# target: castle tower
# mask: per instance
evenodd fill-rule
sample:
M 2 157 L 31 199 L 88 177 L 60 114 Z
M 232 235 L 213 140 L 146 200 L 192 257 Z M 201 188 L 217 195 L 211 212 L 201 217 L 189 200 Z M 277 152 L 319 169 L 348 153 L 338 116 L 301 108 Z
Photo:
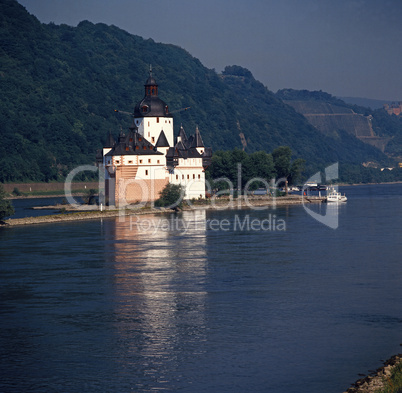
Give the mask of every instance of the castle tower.
M 139 133 L 147 139 L 151 144 L 156 144 L 161 133 L 163 131 L 170 147 L 174 145 L 173 116 L 169 113 L 167 104 L 158 97 L 158 85 L 152 75 L 152 68 L 149 72 L 149 77 L 144 85 L 145 89 L 145 94 L 143 99 L 135 106 L 134 113 L 134 121 Z

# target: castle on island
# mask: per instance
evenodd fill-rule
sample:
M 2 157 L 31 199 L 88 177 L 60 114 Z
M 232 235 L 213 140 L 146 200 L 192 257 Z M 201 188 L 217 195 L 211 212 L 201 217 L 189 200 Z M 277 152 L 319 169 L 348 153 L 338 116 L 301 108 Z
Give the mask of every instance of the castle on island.
M 192 199 L 205 198 L 205 170 L 210 163 L 213 149 L 205 147 L 200 133 L 197 126 L 194 135 L 188 136 L 181 125 L 177 138 L 174 138 L 173 116 L 164 101 L 158 97 L 158 86 L 150 70 L 148 79 L 145 84 L 145 94 L 143 99 L 136 104 L 133 115 L 133 123 L 126 134 L 121 132 L 117 140 L 109 133 L 105 146 L 97 152 L 97 164 L 104 167 L 105 181 L 105 200 L 108 205 L 122 206 L 135 203 L 153 201 L 159 198 L 161 190 L 169 183 L 181 185 L 185 191 L 185 199 Z

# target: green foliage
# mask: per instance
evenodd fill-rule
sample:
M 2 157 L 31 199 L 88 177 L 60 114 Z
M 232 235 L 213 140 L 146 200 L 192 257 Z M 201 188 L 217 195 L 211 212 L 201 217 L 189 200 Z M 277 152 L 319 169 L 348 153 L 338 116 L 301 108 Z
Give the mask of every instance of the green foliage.
M 292 153 L 291 149 L 287 146 L 281 146 L 274 150 L 272 154 L 274 162 L 274 164 L 278 179 L 283 178 L 287 179 L 289 185 L 296 184 L 299 179 L 304 168 L 305 160 L 300 158 L 292 162 L 291 157 Z
M 0 109 L 0 182 L 63 180 L 70 170 L 79 165 L 95 163 L 96 150 L 102 147 L 110 130 L 116 137 L 121 129 L 131 126 L 131 119 L 113 110 L 130 111 L 143 96 L 143 86 L 150 62 L 160 88 L 159 94 L 172 110 L 190 106 L 191 110 L 175 113 L 176 133 L 181 122 L 190 134 L 198 124 L 206 146 L 211 146 L 213 150 L 242 148 L 244 140 L 246 154 L 272 151 L 280 146 L 290 146 L 295 159 L 302 158 L 306 160 L 306 171 L 312 172 L 319 166 L 339 161 L 354 165 L 371 160 L 387 160 L 383 153 L 362 143 L 352 136 L 340 134 L 338 139 L 324 136 L 307 122 L 304 117 L 282 102 L 283 94 L 275 95 L 253 77 L 250 71 L 237 65 L 227 66 L 221 75 L 205 67 L 187 52 L 176 46 L 157 43 L 128 33 L 116 27 L 82 21 L 75 28 L 66 25 L 42 24 L 14 0 L 0 0 L 0 94 L 2 102 Z M 396 134 L 395 123 L 389 151 L 396 156 L 401 148 L 402 133 Z M 315 92 L 316 99 L 333 99 L 327 93 Z M 382 121 L 379 113 L 376 125 L 382 129 Z M 85 175 L 89 180 L 96 174 Z
M 17 196 L 21 196 L 22 194 L 20 190 L 16 187 L 15 186 L 12 192 L 13 195 Z
M 345 102 L 335 97 L 328 93 L 321 91 L 323 90 L 317 91 L 300 90 L 288 89 L 282 89 L 277 91 L 276 96 L 282 100 L 301 101 L 317 101 L 331 103 L 337 105 L 345 106 Z
M 289 146 L 280 146 L 274 150 L 272 154 L 274 162 L 274 164 L 278 179 L 279 178 L 286 178 L 290 175 L 291 155 L 291 150 Z
M 397 364 L 392 371 L 391 376 L 388 378 L 384 378 L 384 387 L 376 390 L 375 393 L 402 393 L 402 363 Z
M 339 174 L 340 178 L 340 182 L 352 184 L 363 183 L 376 183 L 389 182 L 402 181 L 402 168 L 395 168 L 390 170 L 384 167 L 382 171 L 381 168 L 374 168 L 366 167 L 359 165 L 352 165 L 344 164 L 340 166 Z
M 181 207 L 183 202 L 183 197 L 185 192 L 182 186 L 169 183 L 164 188 L 160 193 L 160 198 L 155 201 L 155 207 L 165 207 L 175 209 Z
M 248 154 L 238 148 L 230 151 L 218 151 L 214 153 L 211 164 L 206 171 L 206 177 L 212 189 L 219 190 L 228 190 L 233 191 L 239 189 L 244 190 L 245 186 L 251 191 L 264 186 L 264 181 L 268 184 L 275 175 L 275 170 L 272 155 L 262 151 L 252 153 Z
M 251 72 L 247 69 L 240 66 L 234 65 L 230 66 L 226 66 L 222 74 L 226 76 L 230 75 L 235 76 L 245 77 L 246 78 L 253 79 L 253 76 Z
M 300 158 L 298 158 L 292 162 L 288 179 L 290 185 L 294 185 L 298 183 L 301 179 L 302 177 L 302 173 L 305 167 L 305 160 Z
M 90 189 L 86 191 L 84 196 L 83 199 L 85 204 L 92 205 L 96 204 L 96 200 L 97 190 L 95 189 Z
M 7 196 L 2 185 L 0 183 L 0 221 L 7 217 L 11 216 L 15 213 L 14 208 L 11 202 L 12 201 L 7 200 L 6 197 Z

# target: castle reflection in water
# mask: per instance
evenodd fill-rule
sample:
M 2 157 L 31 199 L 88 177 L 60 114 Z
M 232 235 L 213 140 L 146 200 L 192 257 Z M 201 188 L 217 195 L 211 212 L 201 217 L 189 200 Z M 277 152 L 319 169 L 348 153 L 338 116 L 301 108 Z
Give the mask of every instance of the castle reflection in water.
M 113 258 L 109 266 L 114 266 L 113 281 L 116 321 L 115 328 L 125 353 L 125 361 L 130 358 L 137 363 L 140 356 L 146 373 L 154 371 L 161 378 L 161 370 L 173 361 L 185 343 L 188 347 L 187 355 L 190 358 L 201 350 L 200 343 L 205 340 L 205 311 L 206 295 L 205 286 L 207 262 L 206 253 L 206 244 L 205 211 L 190 211 L 178 213 L 187 227 L 186 232 L 179 228 L 166 230 L 153 230 L 165 217 L 149 215 L 140 217 L 144 225 L 134 225 L 131 219 L 109 221 L 103 227 L 105 238 L 105 248 L 106 258 Z

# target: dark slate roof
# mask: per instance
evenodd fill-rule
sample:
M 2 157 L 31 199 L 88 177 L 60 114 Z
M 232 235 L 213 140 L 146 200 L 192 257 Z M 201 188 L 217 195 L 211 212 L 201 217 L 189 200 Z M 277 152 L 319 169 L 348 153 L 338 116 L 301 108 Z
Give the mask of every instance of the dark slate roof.
M 134 118 L 149 117 L 173 117 L 173 115 L 169 113 L 168 108 L 165 102 L 156 96 L 145 96 L 134 108 Z
M 115 144 L 115 140 L 110 131 L 109 133 L 104 148 L 112 148 Z
M 154 78 L 150 75 L 144 86 L 145 86 L 145 93 L 144 97 L 141 101 L 137 103 L 134 109 L 134 118 L 151 117 L 173 117 L 170 113 L 169 115 L 168 107 L 165 102 L 158 97 L 158 86 Z M 146 92 L 149 92 L 151 86 L 154 87 L 151 94 Z
M 212 148 L 210 147 L 208 147 L 204 149 L 203 157 L 207 158 L 212 157 Z
M 190 135 L 190 136 L 186 142 L 186 148 L 188 148 L 188 149 L 192 147 L 193 142 L 194 138 L 194 135 Z
M 188 139 L 184 129 L 183 126 L 181 126 L 179 132 L 178 137 L 180 137 L 182 142 L 185 143 Z
M 204 149 L 204 153 L 202 154 L 203 160 L 202 164 L 204 168 L 206 168 L 211 164 L 212 154 L 212 148 L 210 147 L 208 147 Z
M 178 142 L 177 142 L 175 146 L 175 150 L 177 153 L 178 157 L 186 159 L 189 158 L 201 158 L 202 156 L 197 150 L 196 148 L 188 148 L 180 141 Z
M 198 151 L 196 148 L 190 148 L 188 151 L 188 158 L 201 158 L 202 156 Z
M 149 117 L 173 117 L 169 112 L 166 103 L 157 96 L 145 96 L 134 108 L 134 118 Z
M 151 76 L 153 75 L 150 75 L 146 82 L 144 86 L 158 86 L 155 79 Z
M 201 135 L 199 131 L 198 127 L 197 125 L 193 141 L 191 147 L 204 147 L 204 144 Z
M 163 130 L 162 130 L 155 145 L 157 147 L 168 147 L 170 146 L 168 142 L 165 134 Z
M 169 147 L 169 148 L 166 154 L 166 157 L 178 157 L 178 150 L 174 147 Z
M 192 158 L 202 158 L 202 164 L 204 168 L 208 167 L 211 162 L 212 152 L 212 148 L 204 148 L 203 154 L 198 152 L 197 147 L 204 147 L 204 145 L 200 133 L 197 126 L 195 135 L 187 139 L 187 137 L 184 130 L 181 126 L 179 134 L 181 140 L 177 142 L 175 146 L 168 149 L 166 156 L 167 166 L 170 167 L 178 165 L 178 159 L 181 158 L 185 159 Z
M 118 141 L 114 146 L 111 151 L 106 154 L 106 156 L 127 155 L 164 155 L 160 152 L 157 152 L 155 146 L 153 145 L 141 135 L 135 131 L 131 131 L 126 135 L 121 132 Z

